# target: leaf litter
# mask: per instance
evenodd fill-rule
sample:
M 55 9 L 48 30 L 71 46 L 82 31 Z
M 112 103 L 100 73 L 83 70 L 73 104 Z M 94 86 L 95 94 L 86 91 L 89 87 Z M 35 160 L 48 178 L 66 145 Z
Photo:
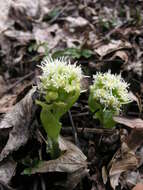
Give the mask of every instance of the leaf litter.
M 70 2 L 58 0 L 34 0 L 30 1 L 24 0 L 17 1 L 9 0 L 0 3 L 0 55 L 1 59 L 0 68 L 0 115 L 1 122 L 0 125 L 1 134 L 0 145 L 0 179 L 2 188 L 9 189 L 13 188 L 20 189 L 34 189 L 33 186 L 39 183 L 37 179 L 44 179 L 42 183 L 49 189 L 54 189 L 54 186 L 66 189 L 90 189 L 132 189 L 135 185 L 137 189 L 142 182 L 142 166 L 143 162 L 142 157 L 143 153 L 142 146 L 142 106 L 143 90 L 142 86 L 143 78 L 143 50 L 142 46 L 143 38 L 142 21 L 143 15 L 141 9 L 142 5 L 142 1 L 136 1 L 132 2 L 126 1 L 93 1 L 89 0 L 85 1 L 74 1 Z M 62 119 L 64 127 L 62 131 L 63 138 L 67 151 L 57 160 L 49 160 L 43 161 L 43 166 L 41 172 L 45 169 L 44 173 L 40 172 L 40 168 L 33 168 L 34 173 L 28 176 L 22 175 L 21 168 L 25 168 L 28 166 L 23 164 L 22 160 L 26 160 L 28 154 L 29 161 L 43 156 L 45 143 L 42 139 L 35 140 L 37 137 L 36 128 L 39 127 L 37 116 L 39 112 L 37 108 L 33 107 L 34 96 L 27 92 L 27 84 L 35 83 L 39 71 L 36 67 L 42 59 L 45 54 L 51 54 L 59 56 L 62 50 L 63 55 L 69 54 L 73 61 L 78 61 L 84 71 L 85 75 L 90 76 L 98 71 L 106 71 L 110 70 L 114 73 L 121 73 L 125 80 L 131 84 L 130 87 L 134 101 L 129 105 L 121 116 L 113 118 L 118 123 L 117 128 L 112 131 L 100 128 L 99 123 L 92 119 L 92 116 L 88 109 L 87 100 L 89 84 L 86 84 L 86 90 L 71 110 L 72 119 L 76 127 L 81 150 L 71 143 L 65 139 L 75 140 L 71 127 L 71 122 L 67 114 Z M 67 177 L 63 177 L 65 186 L 62 186 L 62 174 L 59 182 L 55 172 L 67 173 Z M 27 187 L 24 179 L 31 179 L 31 185 Z M 15 182 L 20 176 L 22 180 L 21 185 Z M 32 143 L 37 143 L 37 150 L 35 150 Z M 52 183 L 52 171 L 54 174 L 54 182 Z M 36 179 L 37 173 L 41 173 L 39 178 Z M 45 175 L 49 177 L 49 181 L 45 180 Z M 30 76 L 31 71 L 35 73 Z M 91 84 L 91 79 L 87 82 Z M 69 148 L 71 144 L 73 149 Z M 27 165 L 32 168 L 31 164 Z

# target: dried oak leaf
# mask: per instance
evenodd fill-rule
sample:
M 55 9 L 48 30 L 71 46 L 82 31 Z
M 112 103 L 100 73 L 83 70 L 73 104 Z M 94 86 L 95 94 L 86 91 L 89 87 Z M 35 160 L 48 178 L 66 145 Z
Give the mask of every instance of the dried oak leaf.
M 121 185 L 122 188 L 126 186 L 127 187 L 130 189 L 132 189 L 132 187 L 139 183 L 142 183 L 143 181 L 142 177 L 141 176 L 139 171 L 137 170 L 133 171 L 129 171 L 124 173 L 121 177 L 120 181 L 122 182 Z
M 58 158 L 54 160 L 44 161 L 37 167 L 36 168 L 32 168 L 30 172 L 31 174 L 40 173 L 52 172 L 55 171 L 60 172 L 64 172 L 71 173 L 76 171 L 82 168 L 86 168 L 87 166 L 86 157 L 82 152 L 80 149 L 70 142 L 61 137 L 59 139 L 59 145 L 61 150 L 65 152 Z
M 122 60 L 125 64 L 128 62 L 128 56 L 126 52 L 124 51 L 118 50 L 120 51 L 118 51 L 112 56 L 111 60 L 113 60 L 116 59 L 114 60 L 118 59 Z
M 21 101 L 14 106 L 12 110 L 7 113 L 2 121 L 1 120 L 0 126 L 0 130 L 9 129 L 11 128 L 11 131 L 10 131 L 8 140 L 6 144 L 0 154 L 0 161 L 1 161 L 14 151 L 15 151 L 20 147 L 26 143 L 29 137 L 30 131 L 29 127 L 30 128 L 33 112 L 36 110 L 32 109 L 33 107 L 32 93 L 33 94 L 35 90 L 33 88 Z
M 64 153 L 58 158 L 54 160 L 44 161 L 41 162 L 38 166 L 34 168 L 30 168 L 30 174 L 40 173 L 55 172 L 62 172 L 67 173 L 67 179 L 64 185 L 62 183 L 62 187 L 63 186 L 70 190 L 74 189 L 76 186 L 84 176 L 88 175 L 87 164 L 86 159 L 87 159 L 86 157 L 79 148 L 69 141 L 65 140 L 64 138 L 60 137 L 59 140 L 59 144 L 60 148 Z
M 143 120 L 139 118 L 131 118 L 119 116 L 115 116 L 114 118 L 113 116 L 114 121 L 121 124 L 125 125 L 131 128 L 142 128 L 143 130 Z
M 95 54 L 96 53 L 102 58 L 106 56 L 111 53 L 112 53 L 126 49 L 130 49 L 131 48 L 131 44 L 128 42 L 123 42 L 120 40 L 111 40 L 113 41 L 109 41 L 111 42 L 107 44 L 104 44 L 100 46 L 99 47 L 94 49 Z M 124 56 L 125 58 L 125 55 Z
M 113 119 L 117 122 L 121 124 L 123 124 L 131 128 L 132 128 L 132 130 L 128 137 L 125 139 L 121 146 L 121 150 L 120 148 L 116 153 L 115 157 L 112 160 L 110 164 L 111 168 L 110 169 L 109 176 L 110 174 L 110 181 L 113 188 L 114 189 L 119 185 L 119 181 L 121 181 L 122 187 L 124 183 L 123 180 L 124 179 L 119 179 L 123 173 L 124 171 L 124 176 L 126 173 L 126 179 L 128 175 L 127 174 L 131 171 L 129 170 L 134 170 L 138 168 L 141 165 L 142 161 L 142 152 L 140 148 L 140 151 L 136 152 L 138 148 L 142 145 L 143 141 L 143 120 L 142 120 L 138 118 L 131 119 L 129 118 L 118 116 L 117 116 Z M 126 180 L 126 184 L 127 186 L 127 182 Z
M 120 150 L 119 148 L 118 151 L 117 151 L 109 164 L 111 166 L 109 172 L 110 182 L 113 189 L 116 189 L 116 185 L 117 187 L 119 184 L 119 180 L 120 176 L 122 173 L 132 169 L 136 169 L 138 165 L 138 160 L 136 156 L 134 151 L 131 150 L 125 142 L 123 142 Z

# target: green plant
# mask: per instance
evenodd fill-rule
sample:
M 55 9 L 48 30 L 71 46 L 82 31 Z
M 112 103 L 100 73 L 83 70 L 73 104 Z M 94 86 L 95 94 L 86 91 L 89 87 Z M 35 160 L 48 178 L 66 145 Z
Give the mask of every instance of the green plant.
M 128 85 L 121 77 L 121 75 L 114 75 L 109 71 L 106 73 L 98 73 L 92 77 L 94 77 L 94 82 L 92 86 L 90 88 L 90 93 L 88 101 L 89 106 L 90 110 L 94 113 L 94 117 L 99 120 L 102 125 L 107 128 L 111 128 L 114 127 L 115 123 L 113 120 L 113 116 L 119 114 L 121 110 L 122 105 L 129 103 L 131 101 L 129 97 L 128 89 Z
M 67 56 L 71 57 L 75 59 L 80 59 L 81 57 L 88 58 L 89 58 L 94 54 L 91 50 L 87 49 L 83 49 L 77 48 L 71 47 L 73 48 L 67 48 L 63 50 L 55 51 L 57 52 L 53 53 L 52 57 L 55 58 L 57 58 L 63 56 Z
M 81 67 L 75 65 L 71 65 L 69 60 L 67 60 L 64 58 L 57 59 L 53 60 L 52 58 L 45 57 L 45 58 L 42 62 L 40 68 L 41 68 L 43 73 L 40 77 L 40 81 L 41 81 L 38 86 L 38 89 L 43 98 L 43 101 L 39 100 L 37 100 L 37 104 L 39 104 L 42 108 L 40 117 L 41 119 L 42 124 L 47 134 L 48 140 L 47 139 L 48 145 L 48 150 L 50 153 L 52 158 L 56 158 L 60 155 L 60 151 L 58 143 L 58 139 L 61 128 L 60 118 L 61 118 L 63 114 L 67 112 L 70 108 L 76 101 L 78 98 L 80 94 L 80 81 L 82 77 Z
M 45 51 L 44 52 L 45 55 L 49 55 L 49 51 L 48 44 L 47 42 L 41 42 L 37 44 L 36 42 L 32 42 L 29 46 L 28 48 L 28 52 L 30 53 L 35 52 L 37 52 L 40 47 L 43 47 Z

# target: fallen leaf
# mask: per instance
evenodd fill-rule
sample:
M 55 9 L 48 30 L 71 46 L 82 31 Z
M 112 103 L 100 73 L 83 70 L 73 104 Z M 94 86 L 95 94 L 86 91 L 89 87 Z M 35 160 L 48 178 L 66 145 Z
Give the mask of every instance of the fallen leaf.
M 143 190 L 143 184 L 140 183 L 136 185 L 132 190 Z
M 82 153 L 80 149 L 70 142 L 61 137 L 59 139 L 59 145 L 61 150 L 65 152 L 58 158 L 54 160 L 44 161 L 43 160 L 41 164 L 39 164 L 39 167 L 34 168 L 30 168 L 30 173 L 33 174 L 38 173 L 55 172 L 65 172 L 70 173 L 75 172 L 80 169 L 82 168 L 86 168 L 87 167 L 86 156 Z
M 132 118 L 134 119 L 131 118 L 119 116 L 114 116 L 113 118 L 115 122 L 122 124 L 131 128 L 143 128 L 143 120 L 139 118 Z
M 28 43 L 30 40 L 34 40 L 33 35 L 29 32 L 18 31 L 13 29 L 14 30 L 8 30 L 4 32 L 4 35 L 9 38 L 13 40 L 16 40 L 20 42 L 22 44 L 20 45 Z
M 6 95 L 4 95 L 0 100 L 0 113 L 6 113 L 11 110 L 16 99 L 16 95 L 8 94 Z
M 0 74 L 0 99 L 2 97 L 6 89 L 6 84 L 2 76 Z
M 5 146 L 1 152 L 0 155 L 0 161 L 1 161 L 14 151 L 15 151 L 20 147 L 24 145 L 27 141 L 29 137 L 30 131 L 29 127 L 30 127 L 31 124 L 32 114 L 34 111 L 34 109 L 32 109 L 33 105 L 32 94 L 33 94 L 35 90 L 33 88 L 25 97 L 24 99 L 23 99 L 13 107 L 13 109 L 7 113 L 2 121 L 1 120 L 0 126 L 0 130 L 8 128 L 12 128 L 12 130 L 10 131 L 8 140 Z
M 138 161 L 136 157 L 134 152 L 130 149 L 128 147 L 126 143 L 123 143 L 121 147 L 121 150 L 118 150 L 113 158 L 114 159 L 110 162 L 112 162 L 112 166 L 109 173 L 110 176 L 120 173 L 121 173 L 130 169 L 132 169 L 136 167 L 138 163 Z
M 55 48 L 58 44 L 60 41 L 60 40 L 65 38 L 64 33 L 59 27 L 57 24 L 55 24 L 51 26 L 47 25 L 45 27 L 45 25 L 38 27 L 40 26 L 35 26 L 33 29 L 33 34 L 35 39 L 37 43 L 38 44 L 42 43 L 47 42 L 48 48 L 49 50 Z M 45 50 L 42 47 L 38 49 L 38 52 L 42 52 Z
M 94 49 L 95 54 L 96 53 L 102 58 L 106 56 L 108 55 L 106 54 L 109 54 L 120 50 L 120 51 L 124 49 L 129 49 L 131 48 L 131 44 L 127 42 L 123 42 L 119 40 L 111 40 L 113 41 L 109 41 L 111 42 L 107 44 L 104 44 L 100 46 L 99 47 Z
M 13 24 L 12 18 L 11 20 L 8 16 L 11 2 L 11 0 L 4 0 L 6 1 L 1 1 L 0 12 L 0 33 L 4 31 Z
M 113 118 L 114 120 L 115 121 L 119 123 L 127 126 L 131 128 L 132 128 L 131 134 L 128 137 L 127 141 L 128 147 L 130 147 L 131 150 L 136 150 L 143 142 L 143 120 L 139 118 L 133 118 L 135 119 L 129 118 L 118 116 L 117 116 Z
M 123 177 L 122 181 L 124 181 L 125 185 L 127 185 L 129 188 L 130 189 L 138 183 L 143 182 L 143 181 L 139 172 L 140 171 L 130 171 L 126 172 L 124 175 L 123 173 L 122 179 Z
M 138 106 L 140 113 L 142 112 L 142 102 L 141 97 L 137 94 L 138 95 L 133 94 L 130 90 L 129 95 L 130 99 L 136 102 Z
M 121 59 L 125 64 L 128 62 L 128 56 L 126 52 L 124 51 L 120 51 L 122 50 L 115 52 L 115 53 L 111 58 L 111 60 L 117 59 Z
M 113 189 L 117 189 L 116 188 L 119 184 L 120 173 L 119 173 L 117 174 L 116 174 L 110 177 L 110 183 Z
M 72 173 L 70 173 L 68 174 L 66 182 L 64 186 L 66 189 L 71 190 L 75 189 L 76 186 L 80 183 L 81 179 L 88 175 L 88 170 L 84 168 L 82 168 Z
M 22 17 L 22 13 L 24 12 L 24 14 L 25 14 L 30 17 L 35 18 L 37 18 L 38 14 L 39 16 L 40 7 L 39 7 L 41 2 L 38 0 L 31 0 L 33 1 L 25 0 L 21 0 L 17 1 L 12 1 L 11 6 L 11 7 L 15 8 L 15 15 L 17 11 L 18 12 L 20 12 L 21 13 L 21 17 Z M 19 19 L 20 19 L 20 18 L 16 18 Z M 20 16 L 19 14 L 18 16 Z
M 11 159 L 10 159 L 0 162 L 0 182 L 5 182 L 3 183 L 8 184 L 13 176 L 15 175 L 15 170 L 17 165 L 16 162 Z
M 69 16 L 64 19 L 70 23 L 70 27 L 72 28 L 81 27 L 85 27 L 88 23 L 88 21 L 84 18 L 79 16 L 75 18 L 70 16 Z
M 88 175 L 88 171 L 87 166 L 86 157 L 79 148 L 69 141 L 68 141 L 61 137 L 59 137 L 59 146 L 61 150 L 63 153 L 59 158 L 52 160 L 47 161 L 43 161 L 37 166 L 36 167 L 24 170 L 24 173 L 33 174 L 38 173 L 57 172 L 63 172 L 68 174 L 67 177 L 66 183 L 61 185 L 70 190 L 74 189 L 79 182 L 80 182 L 83 177 Z
M 139 163 L 134 151 L 131 150 L 125 142 L 123 142 L 120 149 L 116 152 L 114 156 L 110 162 L 108 167 L 110 168 L 109 171 L 110 182 L 113 189 L 116 189 L 116 185 L 117 187 L 119 184 L 119 179 L 122 173 L 127 171 L 130 170 L 136 169 Z

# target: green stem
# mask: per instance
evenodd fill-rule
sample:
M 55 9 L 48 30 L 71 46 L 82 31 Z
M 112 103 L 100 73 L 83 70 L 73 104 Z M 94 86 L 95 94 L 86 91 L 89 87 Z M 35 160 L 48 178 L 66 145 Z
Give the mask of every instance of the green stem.
M 51 140 L 48 136 L 47 140 L 48 138 L 47 142 L 48 142 L 47 148 L 47 152 L 50 153 L 51 158 L 54 159 L 58 158 L 61 154 L 61 149 L 60 151 L 58 140 L 52 139 Z
M 108 128 L 113 128 L 115 125 L 115 121 L 114 123 L 113 117 L 114 113 L 111 111 L 107 110 L 103 111 L 104 110 L 99 110 L 99 111 L 95 113 L 95 117 L 100 120 L 101 125 L 103 125 L 103 127 Z
M 41 119 L 42 124 L 47 134 L 48 138 L 48 147 L 47 145 L 48 151 L 51 155 L 52 159 L 53 159 L 57 158 L 60 154 L 59 144 L 58 143 L 58 139 L 61 128 L 61 124 L 58 119 L 59 118 L 57 118 L 51 113 L 52 112 L 44 108 L 42 108 L 40 117 Z

